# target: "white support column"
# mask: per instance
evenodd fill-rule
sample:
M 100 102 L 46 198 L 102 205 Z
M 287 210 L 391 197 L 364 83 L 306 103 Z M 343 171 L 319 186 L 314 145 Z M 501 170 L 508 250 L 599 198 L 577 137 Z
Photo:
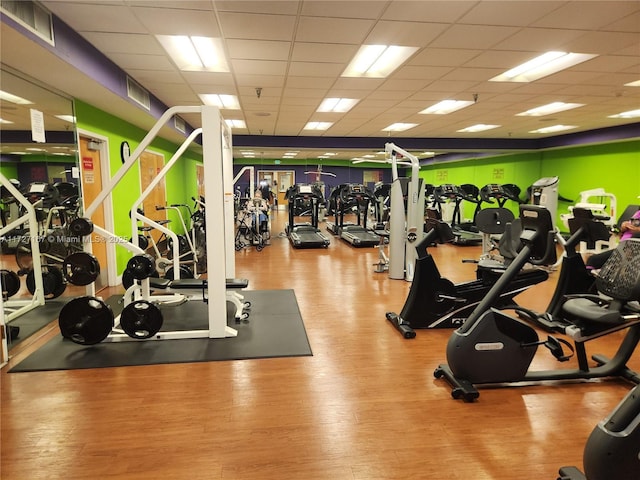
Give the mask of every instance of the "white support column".
M 220 124 L 222 148 L 222 159 L 224 195 L 224 227 L 226 276 L 230 278 L 235 278 L 235 256 L 234 201 L 234 194 L 233 187 L 234 183 L 233 172 L 233 157 L 231 129 L 220 116 Z
M 222 128 L 223 120 L 217 107 L 202 106 L 202 139 L 205 195 L 206 199 L 206 206 L 205 210 L 207 230 L 206 240 L 207 246 L 208 305 L 209 327 L 209 338 L 221 338 L 237 335 L 237 331 L 227 326 L 226 311 L 226 270 L 225 231 L 227 227 L 225 221 L 225 194 L 223 166 L 224 158 Z

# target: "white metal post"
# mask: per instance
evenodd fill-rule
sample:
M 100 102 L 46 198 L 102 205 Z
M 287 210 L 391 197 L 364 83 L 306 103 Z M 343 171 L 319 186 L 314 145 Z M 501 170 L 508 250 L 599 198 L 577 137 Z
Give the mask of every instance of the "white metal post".
M 207 257 L 209 338 L 219 338 L 237 335 L 237 331 L 227 326 L 226 315 L 226 283 L 227 273 L 226 269 L 225 234 L 224 229 L 228 228 L 225 221 L 225 189 L 223 179 L 223 163 L 224 159 L 222 130 L 223 120 L 217 107 L 202 106 L 202 135 L 204 182 L 206 200 L 205 215 L 208 234 L 206 235 Z

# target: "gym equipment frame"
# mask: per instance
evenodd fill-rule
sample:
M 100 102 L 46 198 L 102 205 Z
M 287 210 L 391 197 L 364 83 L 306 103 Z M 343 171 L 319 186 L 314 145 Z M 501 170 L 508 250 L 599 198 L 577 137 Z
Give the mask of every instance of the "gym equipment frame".
M 90 217 L 113 190 L 158 134 L 161 128 L 175 115 L 194 113 L 201 115 L 202 129 L 191 134 L 180 147 L 155 180 L 159 180 L 181 155 L 198 134 L 202 134 L 202 144 L 205 191 L 209 201 L 205 212 L 206 224 L 211 225 L 219 225 L 218 234 L 212 235 L 210 230 L 206 236 L 208 280 L 202 283 L 202 288 L 207 299 L 208 328 L 200 330 L 176 331 L 159 331 L 148 340 L 165 340 L 191 338 L 218 338 L 233 337 L 237 335 L 237 331 L 227 325 L 226 301 L 226 278 L 235 276 L 235 265 L 233 243 L 233 200 L 231 135 L 217 107 L 207 106 L 183 106 L 168 108 L 103 189 L 85 211 L 85 217 Z M 138 255 L 143 255 L 144 251 L 134 243 L 125 241 L 100 226 L 94 225 L 95 232 Z M 103 340 L 109 342 L 127 341 L 136 340 L 125 334 L 112 332 Z M 149 277 L 141 280 L 141 289 L 145 297 L 150 297 Z M 137 211 L 132 208 L 132 227 L 139 218 Z M 177 236 L 169 231 L 167 235 L 173 235 L 174 244 L 178 245 Z M 132 239 L 135 243 L 137 237 L 137 225 Z M 147 189 L 153 188 L 157 182 L 153 183 Z M 174 256 L 174 262 L 178 264 L 178 259 Z
M 8 339 L 10 335 L 8 324 L 22 315 L 45 304 L 44 287 L 39 245 L 38 226 L 34 207 L 5 176 L 0 173 L 0 182 L 19 203 L 24 206 L 25 212 L 22 216 L 0 228 L 0 237 L 10 232 L 17 227 L 26 223 L 28 224 L 31 249 L 33 256 L 33 268 L 34 290 L 30 299 L 4 300 L 4 284 L 0 290 L 0 318 L 1 340 L 0 345 L 1 351 L 0 366 L 6 364 L 9 358 Z
M 402 279 L 412 282 L 414 274 L 414 267 L 417 256 L 414 246 L 415 242 L 421 241 L 423 236 L 424 193 L 419 176 L 420 167 L 418 158 L 392 143 L 386 143 L 385 151 L 391 161 L 392 171 L 389 246 L 389 261 L 388 270 L 390 279 Z M 407 195 L 407 210 L 404 209 L 404 197 L 400 178 L 398 174 L 398 164 L 407 164 L 411 165 L 411 175 Z M 402 155 L 403 161 L 398 163 L 397 154 Z
M 0 174 L 0 182 L 14 197 L 25 209 L 26 213 L 0 229 L 0 237 L 12 231 L 17 227 L 26 223 L 28 224 L 30 245 L 33 258 L 33 268 L 35 285 L 35 289 L 31 299 L 4 301 L 4 309 L 12 310 L 9 314 L 5 314 L 3 309 L 0 313 L 4 315 L 4 320 L 3 324 L 8 323 L 18 317 L 36 308 L 45 304 L 44 289 L 42 274 L 42 269 L 39 244 L 39 233 L 38 224 L 34 207 L 4 175 Z M 6 334 L 2 342 L 6 342 Z
M 444 377 L 451 386 L 453 398 L 472 402 L 480 395 L 474 384 L 511 384 L 523 382 L 540 382 L 546 380 L 582 380 L 610 377 L 620 377 L 635 383 L 640 383 L 640 376 L 626 366 L 640 339 L 640 309 L 631 304 L 640 298 L 640 272 L 637 267 L 640 256 L 640 240 L 630 239 L 621 243 L 601 270 L 595 282 L 600 295 L 578 295 L 569 297 L 562 306 L 563 319 L 557 323 L 556 331 L 572 338 L 575 348 L 567 341 L 550 335 L 546 341 L 540 341 L 536 332 L 531 326 L 490 306 L 504 283 L 508 283 L 526 262 L 547 265 L 555 261 L 554 229 L 549 211 L 543 207 L 532 205 L 520 205 L 523 230 L 521 237 L 523 247 L 514 261 L 462 326 L 452 334 L 447 345 L 447 365 L 439 365 L 433 374 L 437 378 Z M 597 365 L 590 368 L 585 346 L 586 342 L 623 329 L 628 330 L 612 360 L 600 355 L 591 356 Z M 539 345 L 545 345 L 558 361 L 567 361 L 571 356 L 563 352 L 563 344 L 576 354 L 579 368 L 528 371 Z

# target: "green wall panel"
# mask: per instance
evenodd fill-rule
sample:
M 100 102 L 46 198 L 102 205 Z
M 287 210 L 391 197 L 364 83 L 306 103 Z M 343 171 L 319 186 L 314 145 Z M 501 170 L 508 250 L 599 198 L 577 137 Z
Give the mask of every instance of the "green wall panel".
M 11 163 L 0 163 L 0 173 L 6 177 L 8 179 L 17 178 L 18 176 L 17 168 L 17 164 Z
M 128 141 L 132 152 L 148 132 L 81 101 L 75 100 L 75 108 L 78 128 L 108 138 L 110 170 L 112 177 L 122 165 L 120 154 L 120 146 L 123 141 Z M 195 181 L 195 162 L 202 159 L 199 154 L 188 150 L 166 175 L 166 192 L 168 204 L 192 204 L 191 198 L 196 190 Z M 141 193 L 140 184 L 139 169 L 134 165 L 112 192 L 115 229 L 117 235 L 127 238 L 131 236 L 129 213 L 131 207 Z M 158 138 L 149 145 L 149 150 L 164 157 L 165 164 L 174 154 L 180 145 Z M 131 254 L 122 247 L 116 250 L 119 274 L 123 271 Z M 168 211 L 168 218 L 172 220 L 170 228 L 177 233 L 183 233 L 176 214 Z M 193 184 L 188 183 L 191 179 Z

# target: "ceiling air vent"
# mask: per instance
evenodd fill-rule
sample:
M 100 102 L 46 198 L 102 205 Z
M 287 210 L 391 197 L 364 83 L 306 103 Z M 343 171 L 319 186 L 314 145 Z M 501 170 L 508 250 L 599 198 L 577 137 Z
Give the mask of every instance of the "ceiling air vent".
M 179 131 L 183 133 L 183 134 L 186 133 L 186 126 L 185 121 L 181 118 L 177 116 L 174 116 L 174 127 Z
M 150 110 L 150 97 L 149 92 L 145 89 L 139 84 L 129 77 L 127 77 L 127 93 L 128 97 L 145 108 L 146 110 Z
M 27 0 L 0 0 L 0 10 L 29 30 L 52 45 L 54 45 L 54 40 L 51 13 L 33 1 Z

